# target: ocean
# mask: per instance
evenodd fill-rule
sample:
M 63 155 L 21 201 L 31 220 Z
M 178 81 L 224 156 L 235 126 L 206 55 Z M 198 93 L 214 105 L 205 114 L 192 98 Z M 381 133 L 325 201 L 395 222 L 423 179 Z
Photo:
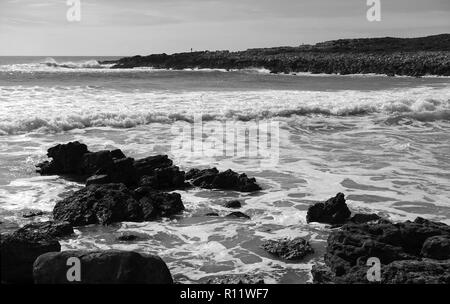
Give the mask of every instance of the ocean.
M 127 155 L 137 158 L 166 153 L 182 169 L 216 167 L 220 170 L 232 169 L 256 178 L 264 190 L 251 194 L 195 188 L 179 192 L 187 211 L 176 217 L 152 222 L 115 224 L 107 227 L 91 226 L 76 228 L 76 234 L 61 241 L 62 249 L 119 249 L 158 254 L 168 265 L 175 280 L 184 283 L 203 282 L 212 276 L 243 273 L 263 275 L 267 283 L 305 283 L 311 281 L 310 270 L 313 262 L 323 256 L 329 229 L 321 224 L 306 224 L 306 212 L 309 206 L 343 192 L 352 212 L 373 212 L 395 221 L 411 220 L 419 216 L 450 224 L 450 77 L 389 77 L 378 75 L 276 75 L 257 69 L 239 71 L 201 70 L 112 69 L 98 61 L 115 59 L 110 57 L 0 57 L 0 232 L 10 231 L 28 222 L 48 219 L 56 202 L 84 185 L 58 176 L 38 176 L 34 166 L 45 159 L 47 149 L 56 144 L 77 140 L 86 144 L 91 151 L 119 148 Z M 269 123 L 277 123 L 275 149 L 269 151 L 270 163 L 263 166 L 260 159 L 243 154 L 218 152 L 203 154 L 173 144 L 179 137 L 177 126 L 195 126 L 199 119 L 208 131 L 189 147 L 201 145 L 203 139 L 221 135 L 236 129 L 249 130 Z M 283 237 L 304 237 L 310 241 L 316 253 L 301 262 L 286 262 L 275 258 L 259 247 L 263 241 Z M 251 216 L 250 220 L 223 218 L 230 210 L 223 207 L 223 201 L 237 198 L 243 202 L 242 212 Z M 127 243 L 115 239 L 124 232 L 142 236 L 139 241 Z M 35 219 L 22 218 L 24 211 L 37 209 L 50 213 Z M 221 217 L 204 216 L 210 212 L 217 212 Z

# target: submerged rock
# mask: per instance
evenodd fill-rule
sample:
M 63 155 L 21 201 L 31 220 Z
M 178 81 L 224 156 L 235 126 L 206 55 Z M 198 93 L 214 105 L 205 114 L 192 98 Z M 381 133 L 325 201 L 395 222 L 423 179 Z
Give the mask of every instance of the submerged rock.
M 309 242 L 302 238 L 298 238 L 292 239 L 284 238 L 286 239 L 274 240 L 268 240 L 264 242 L 261 246 L 263 249 L 272 254 L 285 260 L 299 260 L 304 258 L 305 256 L 314 252 L 313 248 L 310 246 Z
M 38 257 L 34 263 L 33 272 L 34 282 L 38 284 L 67 284 L 71 283 L 86 284 L 172 284 L 173 280 L 169 270 L 163 260 L 157 256 L 140 254 L 135 252 L 131 252 L 111 250 L 105 251 L 70 251 L 46 253 Z M 75 281 L 69 282 L 67 278 L 67 273 L 68 269 L 67 262 L 69 258 L 78 258 L 80 261 L 80 281 Z
M 243 192 L 249 192 L 258 191 L 262 189 L 256 182 L 256 178 L 248 178 L 246 174 L 239 174 L 235 172 L 230 169 L 223 172 L 219 172 L 215 167 L 211 169 L 206 169 L 202 170 L 196 169 L 191 169 L 186 175 L 186 179 L 192 179 L 192 184 L 195 186 L 208 189 L 212 189 L 231 190 Z
M 154 219 L 160 216 L 166 217 L 178 213 L 184 209 L 181 197 L 178 193 L 162 193 L 156 192 L 152 189 L 139 188 L 134 191 L 128 188 L 123 184 L 106 184 L 102 185 L 90 185 L 78 191 L 56 204 L 53 211 L 54 218 L 58 220 L 67 221 L 75 226 L 79 226 L 93 224 L 100 224 L 107 225 L 115 222 L 128 221 L 137 222 Z
M 449 280 L 449 275 L 444 270 L 450 268 L 450 257 L 448 249 L 448 240 L 450 236 L 450 227 L 442 223 L 432 222 L 418 217 L 414 222 L 407 221 L 403 223 L 380 222 L 357 224 L 350 223 L 343 226 L 339 229 L 332 231 L 327 241 L 327 248 L 324 260 L 333 275 L 332 282 L 345 283 L 368 283 L 366 276 L 368 268 L 366 261 L 372 257 L 377 257 L 382 265 L 383 278 L 381 283 L 434 282 L 443 282 Z
M 307 222 L 315 222 L 331 224 L 340 224 L 346 222 L 350 217 L 351 213 L 348 207 L 345 202 L 344 193 L 339 193 L 334 197 L 329 199 L 323 203 L 318 203 L 312 206 L 308 209 L 306 218 Z
M 224 206 L 227 208 L 240 208 L 241 206 L 241 202 L 237 200 L 231 200 L 233 201 L 229 201 L 225 202 Z
M 28 224 L 12 233 L 8 234 L 2 234 L 0 239 L 1 261 L 1 281 L 7 283 L 32 283 L 32 268 L 33 263 L 38 256 L 47 252 L 58 252 L 61 248 L 57 238 L 72 234 L 74 229 L 67 223 L 52 222 L 47 222 Z

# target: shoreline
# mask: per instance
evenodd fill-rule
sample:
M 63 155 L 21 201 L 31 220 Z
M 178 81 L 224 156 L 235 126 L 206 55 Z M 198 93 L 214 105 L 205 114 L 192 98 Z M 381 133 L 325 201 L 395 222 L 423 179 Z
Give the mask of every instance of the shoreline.
M 85 145 L 75 141 L 49 148 L 47 156 L 53 160 L 35 165 L 41 175 L 55 175 L 76 180 L 87 185 L 57 202 L 48 221 L 30 223 L 10 233 L 2 234 L 1 243 L 2 257 L 2 281 L 9 283 L 21 282 L 26 283 L 67 283 L 64 259 L 75 256 L 99 271 L 107 270 L 112 276 L 98 276 L 96 272 L 87 274 L 82 283 L 172 283 L 174 273 L 170 273 L 164 261 L 157 255 L 142 254 L 135 251 L 113 250 L 63 250 L 59 241 L 74 234 L 73 228 L 92 225 L 103 226 L 124 222 L 147 222 L 181 215 L 185 209 L 181 195 L 175 191 L 193 187 L 211 190 L 230 190 L 239 192 L 256 193 L 264 189 L 259 186 L 256 179 L 230 170 L 220 171 L 215 168 L 201 169 L 194 168 L 185 173 L 178 168 L 167 155 L 158 155 L 137 159 L 128 157 L 119 149 L 90 152 Z M 274 258 L 291 263 L 310 264 L 313 283 L 383 283 L 392 284 L 449 283 L 446 272 L 450 271 L 450 226 L 418 217 L 414 221 L 394 222 L 374 213 L 360 213 L 350 210 L 342 192 L 324 202 L 310 204 L 306 216 L 306 225 L 313 223 L 325 224 L 328 232 L 326 252 L 314 261 L 304 258 L 315 253 L 317 245 L 300 236 L 264 239 L 260 246 Z M 242 205 L 238 199 L 223 202 L 228 214 L 209 213 L 204 216 L 229 220 L 251 222 L 253 218 L 239 211 Z M 250 278 L 243 274 L 210 276 L 208 283 L 242 282 L 260 284 L 265 282 L 261 275 Z M 375 259 L 381 264 L 382 278 L 375 281 L 366 280 L 367 267 L 366 260 Z M 124 233 L 117 237 L 116 242 L 132 242 L 141 240 L 140 234 Z M 121 263 L 135 260 L 142 265 L 128 265 L 127 272 L 121 273 Z M 156 267 L 162 277 L 156 278 L 147 271 L 141 272 L 147 267 Z M 26 217 L 39 217 L 45 214 L 34 210 Z M 127 276 L 129 272 L 139 273 L 141 279 Z
M 139 56 L 125 57 L 118 60 L 104 61 L 99 63 L 112 65 L 110 69 L 124 69 L 142 67 L 179 70 L 190 69 L 219 69 L 227 71 L 233 70 L 258 69 L 264 69 L 273 74 L 284 74 L 303 73 L 340 75 L 373 74 L 392 76 L 401 76 L 420 77 L 428 75 L 445 76 L 450 76 L 450 34 L 444 34 L 417 38 L 388 38 L 346 39 L 325 42 L 312 45 L 304 45 L 296 47 L 282 47 L 251 49 L 236 52 L 224 51 L 201 51 L 170 54 L 153 54 L 146 56 Z

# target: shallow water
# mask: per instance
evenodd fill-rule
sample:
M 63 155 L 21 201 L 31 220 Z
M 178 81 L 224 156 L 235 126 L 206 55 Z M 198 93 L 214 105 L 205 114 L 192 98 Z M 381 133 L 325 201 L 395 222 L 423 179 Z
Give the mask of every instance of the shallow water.
M 238 72 L 202 71 L 109 70 L 85 58 L 64 58 L 64 68 L 50 64 L 61 60 L 0 58 L 0 226 L 2 230 L 10 230 L 31 220 L 20 217 L 25 210 L 36 209 L 51 212 L 55 203 L 83 185 L 54 176 L 42 177 L 34 173 L 34 165 L 45 158 L 46 149 L 58 143 L 76 140 L 86 143 L 91 150 L 121 148 L 127 155 L 136 158 L 162 153 L 167 154 L 183 169 L 214 166 L 221 170 L 229 168 L 255 177 L 264 190 L 253 194 L 195 189 L 180 192 L 187 211 L 175 218 L 143 223 L 122 223 L 106 227 L 90 226 L 77 229 L 76 236 L 61 241 L 63 248 L 105 249 L 110 248 L 156 253 L 166 261 L 176 280 L 183 282 L 201 282 L 213 275 L 236 273 L 263 273 L 267 282 L 302 283 L 309 281 L 311 263 L 323 255 L 329 229 L 319 224 L 306 224 L 306 210 L 312 204 L 344 191 L 351 211 L 375 212 L 396 221 L 411 219 L 420 216 L 450 224 L 450 80 L 446 78 L 391 78 L 380 76 L 271 75 L 255 70 Z M 260 159 L 243 155 L 216 153 L 196 154 L 188 149 L 174 145 L 180 135 L 178 126 L 189 128 L 203 118 L 206 136 L 194 139 L 193 146 L 198 147 L 202 142 L 201 138 L 211 141 L 231 132 L 226 126 L 252 130 L 268 121 L 277 123 L 276 144 L 278 149 L 269 165 L 263 165 Z M 258 248 L 264 239 L 298 236 L 310 239 L 316 253 L 300 263 L 282 262 Z M 207 212 L 216 212 L 223 216 L 231 211 L 222 206 L 224 200 L 237 198 L 244 202 L 241 211 L 251 216 L 251 220 L 217 218 L 204 216 Z M 114 238 L 129 231 L 143 237 L 137 242 L 118 242 Z

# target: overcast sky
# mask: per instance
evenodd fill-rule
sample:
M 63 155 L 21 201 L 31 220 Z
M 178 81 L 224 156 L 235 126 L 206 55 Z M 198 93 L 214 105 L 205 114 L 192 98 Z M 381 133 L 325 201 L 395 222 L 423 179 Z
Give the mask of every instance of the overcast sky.
M 224 49 L 237 50 L 250 48 L 311 43 L 340 38 L 373 37 L 381 36 L 412 37 L 450 32 L 450 0 L 381 0 L 381 22 L 370 22 L 365 18 L 368 7 L 365 0 L 145 0 L 81 0 L 81 22 L 69 22 L 65 16 L 69 7 L 64 0 L 0 0 L 0 55 L 128 55 L 183 51 Z

